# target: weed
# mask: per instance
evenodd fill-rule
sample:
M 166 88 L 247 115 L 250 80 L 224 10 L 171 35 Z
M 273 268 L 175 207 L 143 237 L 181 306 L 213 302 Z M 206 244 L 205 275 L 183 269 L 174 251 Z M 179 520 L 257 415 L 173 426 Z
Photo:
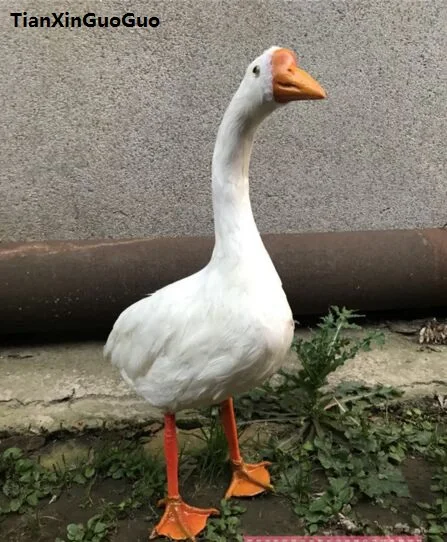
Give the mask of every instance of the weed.
M 354 494 L 354 490 L 347 479 L 339 478 L 329 478 L 329 486 L 325 492 L 310 503 L 302 504 L 295 504 L 294 511 L 300 516 L 305 516 L 307 524 L 307 529 L 310 534 L 316 533 L 319 527 L 326 524 L 330 518 L 337 517 L 340 513 L 351 510 L 349 505 L 353 498 Z
M 208 425 L 200 428 L 201 434 L 196 436 L 203 441 L 205 445 L 202 449 L 192 452 L 193 457 L 197 471 L 201 480 L 207 483 L 214 482 L 221 477 L 225 470 L 228 454 L 228 447 L 226 438 L 220 418 L 220 413 L 218 407 L 213 407 L 203 412 L 209 421 Z
M 353 358 L 361 351 L 369 351 L 373 342 L 380 344 L 384 337 L 378 332 L 369 333 L 358 339 L 345 336 L 343 332 L 347 330 L 360 330 L 359 326 L 349 321 L 362 316 L 343 308 L 332 307 L 328 315 L 323 318 L 310 340 L 297 339 L 293 345 L 302 363 L 302 368 L 297 372 L 282 370 L 278 373 L 281 378 L 279 385 L 273 386 L 269 383 L 238 401 L 238 414 L 247 419 L 255 419 L 254 412 L 264 419 L 274 419 L 286 422 L 294 422 L 299 428 L 299 432 L 293 435 L 291 441 L 298 440 L 302 442 L 312 439 L 315 435 L 322 436 L 325 430 L 344 432 L 339 420 L 347 411 L 347 404 L 358 402 L 363 406 L 372 403 L 373 395 L 396 396 L 401 395 L 390 388 L 381 387 L 375 390 L 361 389 L 355 384 L 345 385 L 345 389 L 341 388 L 331 391 L 327 391 L 328 376 L 349 360 Z
M 316 471 L 307 447 L 297 447 L 293 450 L 289 449 L 285 451 L 281 448 L 281 443 L 274 439 L 263 451 L 263 455 L 268 459 L 274 462 L 273 469 L 279 478 L 275 485 L 277 493 L 289 496 L 297 505 L 308 501 L 311 487 L 313 480 L 313 475 Z
M 102 515 L 98 514 L 90 518 L 85 525 L 81 523 L 77 524 L 69 524 L 67 527 L 67 540 L 70 542 L 101 542 L 107 539 L 110 532 L 114 525 L 110 523 L 109 524 L 104 521 Z M 57 538 L 55 542 L 66 542 L 63 539 Z
M 7 500 L 7 503 L 0 503 L 0 515 L 15 512 L 23 513 L 33 507 L 36 507 L 40 500 L 49 496 L 56 496 L 60 490 L 60 484 L 56 472 L 46 470 L 33 460 L 26 458 L 21 450 L 17 448 L 9 448 L 2 453 L 0 457 L 0 480 L 2 480 L 2 491 Z
M 240 529 L 240 515 L 245 512 L 245 508 L 241 507 L 237 502 L 222 500 L 220 504 L 221 515 L 217 518 L 211 518 L 207 524 L 207 527 L 199 539 L 208 542 L 242 542 L 243 538 Z
M 437 472 L 433 475 L 432 479 L 433 483 L 430 489 L 435 493 L 436 497 L 433 503 L 418 503 L 419 508 L 424 512 L 424 519 L 414 513 L 412 516 L 413 523 L 425 531 L 427 539 L 431 542 L 443 542 L 447 536 L 447 467 L 443 466 L 438 468 Z
M 134 442 L 130 441 L 124 441 L 121 443 L 104 447 L 95 454 L 91 467 L 98 476 L 105 478 L 109 477 L 116 480 L 125 479 L 133 483 L 131 498 L 133 508 L 143 504 L 147 500 L 160 498 L 163 494 L 165 483 L 165 470 L 161 461 L 157 458 L 147 454 L 141 446 L 136 446 Z

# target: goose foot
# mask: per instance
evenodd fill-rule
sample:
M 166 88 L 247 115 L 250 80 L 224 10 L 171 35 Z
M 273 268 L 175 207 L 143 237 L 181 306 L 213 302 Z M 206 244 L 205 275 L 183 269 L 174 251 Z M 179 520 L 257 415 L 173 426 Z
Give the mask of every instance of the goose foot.
M 203 509 L 191 506 L 187 504 L 179 497 L 169 497 L 160 501 L 158 505 L 165 505 L 165 511 L 160 521 L 153 530 L 149 538 L 152 539 L 161 536 L 165 536 L 175 540 L 182 540 L 195 541 L 195 536 L 205 528 L 207 520 L 210 515 L 219 515 L 219 511 L 213 508 L 207 509 Z
M 225 495 L 225 500 L 234 497 L 248 497 L 256 495 L 268 490 L 274 490 L 270 482 L 270 475 L 266 467 L 272 463 L 266 461 L 256 464 L 246 464 L 242 461 L 235 461 L 231 461 L 233 470 L 233 476 L 229 487 Z

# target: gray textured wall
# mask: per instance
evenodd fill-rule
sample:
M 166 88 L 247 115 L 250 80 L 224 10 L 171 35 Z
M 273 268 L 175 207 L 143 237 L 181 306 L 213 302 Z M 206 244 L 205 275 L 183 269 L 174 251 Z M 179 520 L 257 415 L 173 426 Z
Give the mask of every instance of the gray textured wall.
M 446 170 L 447 44 L 447 0 L 290 0 L 88 1 L 72 2 L 33 0 L 20 3 L 29 15 L 69 9 L 72 14 L 94 13 L 113 16 L 127 11 L 158 16 L 162 22 L 157 29 L 14 29 L 10 11 L 20 11 L 12 0 L 2 0 L 0 7 L 0 241 L 211 233 L 210 162 L 218 122 L 249 61 L 272 44 L 296 48 L 302 63 L 326 88 L 330 98 L 325 102 L 293 104 L 267 121 L 260 130 L 251 167 L 251 194 L 259 229 L 264 232 L 406 228 L 440 225 L 447 222 Z

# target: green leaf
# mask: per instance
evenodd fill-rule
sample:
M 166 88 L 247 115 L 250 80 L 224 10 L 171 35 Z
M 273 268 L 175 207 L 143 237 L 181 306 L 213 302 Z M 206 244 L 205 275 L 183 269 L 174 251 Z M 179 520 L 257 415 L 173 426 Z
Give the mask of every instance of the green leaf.
M 34 507 L 38 505 L 38 500 L 39 502 L 38 496 L 36 492 L 32 492 L 34 493 L 29 494 L 26 499 L 27 503 L 31 506 L 35 506 Z
M 347 487 L 347 480 L 343 478 L 329 478 L 330 485 L 332 490 L 336 494 L 340 492 Z
M 106 524 L 102 522 L 98 521 L 95 526 L 94 528 L 94 532 L 97 534 L 103 533 L 108 530 L 106 529 L 108 528 Z
M 352 499 L 354 494 L 354 491 L 352 487 L 347 487 L 343 489 L 342 489 L 339 494 L 338 496 L 338 500 L 341 504 L 345 504 L 349 503 Z
M 16 512 L 21 508 L 22 504 L 22 500 L 20 499 L 14 498 L 16 499 L 12 499 L 9 503 L 9 508 L 11 511 L 12 512 Z
M 87 466 L 85 470 L 84 471 L 84 476 L 88 479 L 92 478 L 95 474 L 95 468 L 91 466 Z
M 3 453 L 3 458 L 6 460 L 16 460 L 22 457 L 23 453 L 21 449 L 14 447 L 6 449 Z
M 302 445 L 303 450 L 312 452 L 315 448 L 313 443 L 311 441 L 307 441 Z
M 96 514 L 88 519 L 87 524 L 87 529 L 91 529 L 94 527 L 95 523 L 99 521 L 101 519 L 101 515 L 100 514 Z
M 427 532 L 430 534 L 444 534 L 444 530 L 442 526 L 438 524 L 432 523 L 429 528 Z
M 81 524 L 69 524 L 67 527 L 67 534 L 70 541 L 72 541 L 76 542 L 81 541 L 84 537 L 85 533 L 85 529 L 83 525 Z
M 322 495 L 324 496 L 318 498 L 314 501 L 313 501 L 309 507 L 309 511 L 312 512 L 319 512 L 330 513 L 330 508 L 328 505 L 326 495 Z
M 86 479 L 84 475 L 80 473 L 76 473 L 74 477 L 73 476 L 73 481 L 78 484 L 82 485 L 86 483 Z

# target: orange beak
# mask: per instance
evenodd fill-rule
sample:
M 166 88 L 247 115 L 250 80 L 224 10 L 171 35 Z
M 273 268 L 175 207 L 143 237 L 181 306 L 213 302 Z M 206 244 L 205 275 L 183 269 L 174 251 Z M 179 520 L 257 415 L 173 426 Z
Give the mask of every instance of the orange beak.
M 326 94 L 324 90 L 317 81 L 312 78 L 308 73 L 298 67 L 297 62 L 294 52 L 288 49 L 279 49 L 273 52 L 272 59 L 273 91 L 273 95 L 275 100 L 280 103 L 285 103 L 296 100 L 309 100 L 322 99 L 326 98 Z

